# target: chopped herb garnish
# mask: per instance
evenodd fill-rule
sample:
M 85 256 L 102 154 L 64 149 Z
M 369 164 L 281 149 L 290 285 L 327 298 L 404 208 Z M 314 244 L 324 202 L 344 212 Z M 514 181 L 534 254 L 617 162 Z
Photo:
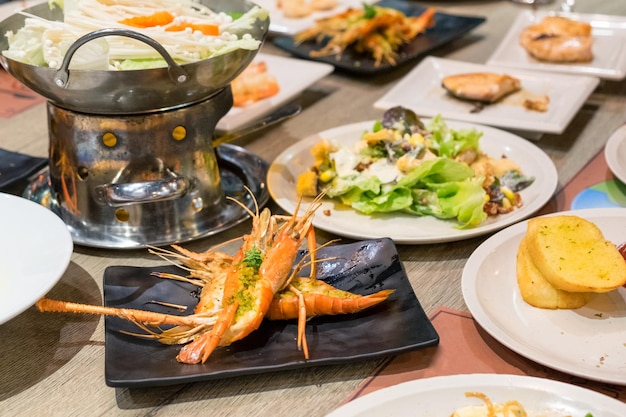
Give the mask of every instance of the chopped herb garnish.
M 254 246 L 250 249 L 245 251 L 245 255 L 243 260 L 239 263 L 257 270 L 260 268 L 263 258 L 261 250 Z
M 367 19 L 371 19 L 375 17 L 376 15 L 376 10 L 374 7 L 374 6 L 364 3 L 363 2 L 364 12 L 364 18 Z

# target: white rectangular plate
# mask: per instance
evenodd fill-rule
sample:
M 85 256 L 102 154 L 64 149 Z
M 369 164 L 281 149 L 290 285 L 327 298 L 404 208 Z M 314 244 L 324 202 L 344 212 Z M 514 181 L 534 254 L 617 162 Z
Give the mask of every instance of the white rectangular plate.
M 626 77 L 626 17 L 622 16 L 591 14 L 568 14 L 567 17 L 574 20 L 588 22 L 592 27 L 593 43 L 592 47 L 594 58 L 590 63 L 567 63 L 563 64 L 542 62 L 530 56 L 519 43 L 518 39 L 521 31 L 527 26 L 537 23 L 551 13 L 547 12 L 533 12 L 528 11 L 519 15 L 498 47 L 488 61 L 489 65 L 498 65 L 557 72 L 583 74 L 597 76 L 604 79 L 620 80 Z
M 238 129 L 271 112 L 293 98 L 320 79 L 332 72 L 334 68 L 333 65 L 259 53 L 255 58 L 255 61 L 265 61 L 268 73 L 275 77 L 279 85 L 280 90 L 276 95 L 259 101 L 245 107 L 233 107 L 218 123 L 216 128 L 217 132 L 228 132 Z
M 293 35 L 314 25 L 316 20 L 328 17 L 343 12 L 351 7 L 356 8 L 362 8 L 363 0 L 338 0 L 338 5 L 332 10 L 315 12 L 303 18 L 291 18 L 285 17 L 283 11 L 276 7 L 277 0 L 256 0 L 255 3 L 269 11 L 270 17 L 270 24 L 269 31 L 274 34 Z
M 599 82 L 598 78 L 587 76 L 544 73 L 504 67 L 468 63 L 432 57 L 427 57 L 379 100 L 375 102 L 374 107 L 385 110 L 395 106 L 403 106 L 411 109 L 421 116 L 434 116 L 441 114 L 444 118 L 464 121 L 511 129 L 559 134 L 563 132 L 569 123 Z M 495 103 L 487 105 L 479 112 L 472 113 L 473 104 L 450 96 L 440 84 L 445 76 L 471 72 L 491 72 L 507 74 L 521 80 L 522 90 L 512 94 Z M 547 95 L 550 101 L 546 112 L 531 111 L 523 107 L 524 98 L 539 96 Z

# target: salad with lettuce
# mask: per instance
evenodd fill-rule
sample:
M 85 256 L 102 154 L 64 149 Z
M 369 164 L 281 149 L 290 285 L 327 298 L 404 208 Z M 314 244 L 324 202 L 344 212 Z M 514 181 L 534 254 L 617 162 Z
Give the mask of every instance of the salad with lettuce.
M 439 115 L 425 124 L 410 110 L 400 106 L 387 110 L 382 119 L 375 122 L 371 130 L 363 133 L 359 141 L 352 147 L 343 147 L 326 140 L 319 141 L 311 150 L 315 161 L 311 169 L 299 176 L 297 187 L 299 196 L 316 196 L 320 194 L 336 199 L 358 211 L 366 214 L 398 212 L 457 221 L 459 229 L 476 227 L 489 217 L 510 212 L 522 205 L 520 191 L 532 184 L 534 178 L 525 176 L 514 161 L 506 157 L 494 158 L 482 152 L 480 148 L 481 133 L 475 129 L 452 130 Z

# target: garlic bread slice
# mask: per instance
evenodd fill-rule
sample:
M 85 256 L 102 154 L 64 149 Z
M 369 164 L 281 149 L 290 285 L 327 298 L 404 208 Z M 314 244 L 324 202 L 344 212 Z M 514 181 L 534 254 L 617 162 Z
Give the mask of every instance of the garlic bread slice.
M 517 283 L 523 300 L 527 303 L 535 307 L 547 309 L 576 309 L 582 307 L 589 302 L 593 293 L 570 292 L 559 290 L 552 286 L 542 275 L 533 262 L 527 250 L 527 238 L 524 236 L 518 248 L 516 263 Z
M 558 216 L 540 217 L 529 220 L 527 228 L 527 250 L 534 264 L 546 280 L 556 288 L 564 291 L 575 292 L 596 292 L 601 293 L 611 291 L 626 283 L 626 262 L 614 244 L 604 238 L 602 231 L 593 223 L 580 217 L 571 215 L 556 215 Z

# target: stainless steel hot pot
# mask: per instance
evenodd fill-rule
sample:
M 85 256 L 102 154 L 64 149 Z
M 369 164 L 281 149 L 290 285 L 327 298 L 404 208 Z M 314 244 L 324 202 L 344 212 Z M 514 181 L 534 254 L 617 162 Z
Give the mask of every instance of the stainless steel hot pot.
M 76 243 L 91 246 L 114 248 L 133 248 L 187 241 L 212 234 L 244 219 L 246 211 L 226 199 L 219 165 L 212 142 L 216 123 L 233 107 L 229 84 L 253 59 L 257 51 L 239 50 L 187 65 L 177 65 L 161 45 L 135 32 L 104 29 L 85 35 L 72 45 L 59 69 L 28 65 L 1 56 L 0 61 L 5 69 L 24 84 L 48 99 L 47 108 L 49 139 L 49 172 L 47 177 L 31 186 L 25 195 L 48 206 L 66 222 Z M 96 38 L 113 35 L 132 37 L 155 47 L 168 63 L 166 68 L 120 71 L 69 70 L 71 56 L 81 45 Z M 245 12 L 255 5 L 243 0 L 201 0 L 215 11 Z M 0 23 L 0 51 L 9 48 L 4 33 L 22 28 L 25 17 L 17 13 Z M 57 21 L 63 17 L 58 10 L 50 10 L 46 3 L 26 10 L 32 14 Z M 257 39 L 265 39 L 270 20 L 258 21 L 252 30 L 245 31 Z M 249 194 L 237 197 L 248 207 L 253 207 Z M 263 163 L 249 156 L 242 161 L 256 166 Z M 260 167 L 247 167 L 251 172 Z

